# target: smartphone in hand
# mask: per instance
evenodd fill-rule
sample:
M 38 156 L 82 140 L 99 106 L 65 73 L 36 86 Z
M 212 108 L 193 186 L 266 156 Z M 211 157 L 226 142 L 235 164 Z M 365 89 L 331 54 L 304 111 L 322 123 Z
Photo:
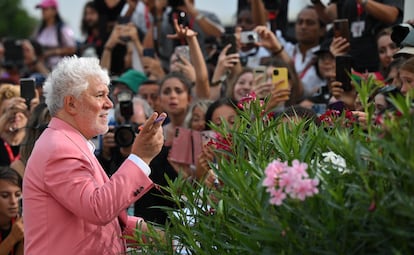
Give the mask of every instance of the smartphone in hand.
M 336 37 L 341 37 L 345 38 L 349 43 L 350 41 L 350 35 L 349 24 L 348 19 L 335 19 L 333 23 L 333 29 L 335 38 Z
M 234 34 L 226 34 L 222 36 L 221 40 L 222 44 L 222 48 L 226 47 L 229 44 L 231 44 L 231 46 L 227 51 L 226 55 L 237 53 L 237 49 L 236 38 Z
M 181 46 L 176 46 L 174 52 L 179 60 L 183 58 L 189 61 L 190 61 L 190 53 L 189 46 L 187 45 L 179 45 Z
M 154 48 L 144 48 L 143 51 L 143 56 L 146 57 L 155 58 L 155 52 Z
M 35 97 L 35 79 L 33 78 L 24 78 L 20 79 L 20 96 L 26 100 L 26 103 L 29 109 L 30 109 L 30 104 L 31 100 Z
M 288 69 L 285 67 L 277 67 L 272 70 L 272 81 L 275 85 L 276 83 L 277 88 L 284 88 L 288 89 L 289 88 L 288 75 Z M 277 83 L 282 82 L 279 84 Z
M 342 87 L 344 91 L 350 91 L 354 88 L 353 87 L 351 83 L 351 75 L 352 57 L 349 55 L 341 55 L 335 57 L 336 65 L 336 81 L 338 81 L 342 83 Z

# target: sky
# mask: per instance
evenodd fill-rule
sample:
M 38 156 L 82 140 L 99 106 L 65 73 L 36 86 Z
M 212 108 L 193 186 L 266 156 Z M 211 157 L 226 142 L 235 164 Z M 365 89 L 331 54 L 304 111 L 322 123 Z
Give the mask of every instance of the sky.
M 214 13 L 219 17 L 223 24 L 234 24 L 235 20 L 235 14 L 237 7 L 237 0 L 196 0 L 196 7 L 199 9 L 206 10 L 210 11 Z M 80 23 L 83 7 L 87 0 L 59 0 L 59 10 L 62 16 L 66 23 L 68 23 L 73 30 L 77 39 L 81 38 L 80 29 Z M 31 15 L 40 19 L 41 15 L 41 11 L 39 9 L 35 9 L 36 4 L 37 4 L 42 0 L 22 0 L 23 7 L 27 9 Z M 296 12 L 311 1 L 307 0 L 289 0 L 289 6 L 290 18 L 296 16 Z

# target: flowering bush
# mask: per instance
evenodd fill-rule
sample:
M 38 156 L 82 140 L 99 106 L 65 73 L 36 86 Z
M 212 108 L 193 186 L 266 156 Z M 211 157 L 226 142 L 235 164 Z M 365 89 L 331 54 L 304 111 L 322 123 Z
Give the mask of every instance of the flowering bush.
M 291 167 L 285 162 L 281 162 L 277 160 L 274 160 L 266 167 L 265 172 L 266 177 L 263 182 L 263 184 L 267 189 L 271 197 L 269 203 L 276 205 L 281 205 L 283 201 L 288 195 L 292 198 L 296 198 L 303 201 L 306 198 L 318 193 L 317 185 L 319 184 L 319 179 L 309 179 L 306 171 L 307 167 L 307 164 L 294 160 Z
M 216 150 L 217 158 L 211 166 L 223 185 L 216 188 L 208 188 L 201 182 L 191 183 L 183 178 L 171 181 L 166 189 L 171 195 L 170 199 L 176 203 L 177 209 L 166 208 L 171 220 L 166 226 L 156 226 L 166 231 L 163 241 L 155 238 L 148 244 L 141 244 L 141 252 L 147 254 L 337 254 L 411 254 L 414 249 L 414 121 L 410 98 L 398 98 L 392 101 L 401 114 L 400 118 L 384 119 L 382 127 L 360 127 L 355 123 L 350 128 L 343 124 L 346 116 L 340 115 L 330 124 L 332 128 L 319 127 L 308 120 L 290 123 L 280 119 L 263 119 L 262 106 L 258 99 L 250 101 L 249 106 L 239 113 L 239 117 L 233 130 L 215 129 L 224 137 L 232 137 L 226 147 Z

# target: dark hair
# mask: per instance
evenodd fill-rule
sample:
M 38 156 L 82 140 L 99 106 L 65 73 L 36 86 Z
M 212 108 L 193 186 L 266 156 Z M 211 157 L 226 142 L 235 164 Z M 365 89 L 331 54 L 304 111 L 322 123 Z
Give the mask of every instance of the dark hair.
M 61 31 L 65 23 L 57 10 L 56 8 L 55 24 L 57 36 L 57 40 L 59 45 L 62 45 L 63 41 L 62 36 L 62 31 Z M 43 19 L 41 23 L 41 24 L 36 36 L 39 36 L 44 29 L 45 29 L 47 24 L 46 23 Z
M 21 188 L 22 188 L 22 177 L 18 174 L 19 173 L 9 166 L 0 166 L 0 180 L 4 180 L 13 184 Z
M 154 80 L 149 79 L 147 80 L 143 82 L 142 82 L 140 86 L 149 85 L 160 85 L 159 82 L 160 81 Z
M 191 89 L 193 85 L 193 83 L 185 76 L 182 73 L 178 72 L 172 72 L 164 76 L 164 77 L 160 82 L 160 90 L 161 92 L 161 88 L 166 80 L 168 80 L 172 78 L 176 78 L 177 79 L 184 84 L 184 85 L 187 90 L 187 92 L 190 96 L 191 94 Z
M 35 107 L 28 120 L 26 133 L 20 146 L 20 154 L 21 158 L 20 159 L 25 166 L 28 159 L 33 149 L 35 143 L 38 138 L 46 128 L 49 122 L 51 117 L 46 104 L 45 103 L 41 103 Z
M 307 126 L 308 126 L 310 122 L 314 122 L 315 124 L 319 126 L 320 124 L 320 120 L 317 115 L 316 112 L 311 109 L 303 107 L 299 105 L 293 105 L 289 107 L 288 107 L 282 111 L 276 113 L 276 117 L 297 117 L 301 119 L 306 120 L 308 121 Z
M 81 31 L 83 35 L 85 35 L 89 32 L 88 30 L 88 26 L 85 20 L 86 9 L 89 8 L 93 9 L 94 10 L 99 13 L 95 3 L 94 1 L 88 1 L 84 6 L 82 18 L 81 23 Z
M 212 121 L 212 118 L 213 114 L 216 110 L 218 108 L 222 106 L 228 106 L 234 108 L 237 112 L 237 101 L 234 100 L 234 99 L 226 97 L 222 98 L 220 98 L 212 103 L 208 108 L 205 115 L 206 129 L 206 130 L 210 130 L 211 129 L 210 125 Z

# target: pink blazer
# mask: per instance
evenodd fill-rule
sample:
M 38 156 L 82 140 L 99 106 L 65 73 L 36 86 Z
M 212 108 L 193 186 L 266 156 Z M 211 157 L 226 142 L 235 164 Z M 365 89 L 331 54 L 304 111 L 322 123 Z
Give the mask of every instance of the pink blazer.
M 127 217 L 125 209 L 137 200 L 145 193 L 154 186 L 152 182 L 135 163 L 128 159 L 124 162 L 117 172 L 109 179 L 94 155 L 87 145 L 85 138 L 76 130 L 65 122 L 53 117 L 48 127 L 38 140 L 27 164 L 23 185 L 23 197 L 25 240 L 25 254 L 35 255 L 40 254 L 63 254 L 67 255 L 92 254 L 122 254 L 125 250 L 125 241 L 120 237 L 125 233 L 121 233 L 120 218 L 132 230 L 138 218 L 134 217 Z

